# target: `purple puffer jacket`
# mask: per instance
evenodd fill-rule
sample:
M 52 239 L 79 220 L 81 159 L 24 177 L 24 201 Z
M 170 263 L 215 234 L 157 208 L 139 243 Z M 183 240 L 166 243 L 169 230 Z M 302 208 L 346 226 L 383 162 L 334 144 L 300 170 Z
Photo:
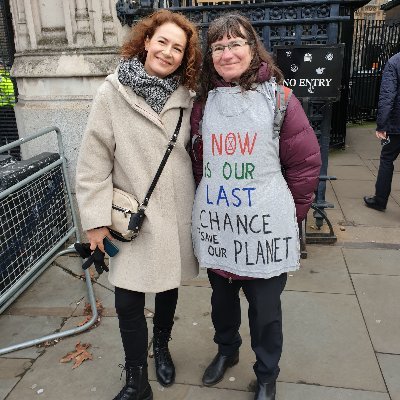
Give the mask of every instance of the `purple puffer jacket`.
M 293 94 L 289 101 L 280 134 L 280 159 L 285 179 L 293 197 L 296 209 L 297 221 L 300 222 L 305 218 L 311 205 L 318 182 L 321 164 L 320 148 L 316 136 L 298 99 Z M 191 153 L 194 176 L 197 186 L 201 179 L 203 172 L 203 162 L 201 132 L 199 132 L 199 124 L 202 118 L 203 112 L 203 104 L 199 102 L 195 102 L 191 116 L 191 130 L 192 144 Z M 271 79 L 271 74 L 267 64 L 262 64 L 259 73 L 259 81 L 263 82 Z M 235 279 L 247 279 L 219 270 L 213 270 L 224 277 Z M 218 81 L 215 86 L 228 86 L 229 84 L 223 81 Z

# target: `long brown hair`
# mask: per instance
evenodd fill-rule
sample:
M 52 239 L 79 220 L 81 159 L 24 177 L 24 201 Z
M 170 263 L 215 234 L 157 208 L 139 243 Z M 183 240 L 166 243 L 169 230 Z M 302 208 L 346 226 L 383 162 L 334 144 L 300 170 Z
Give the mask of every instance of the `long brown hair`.
M 180 27 L 185 33 L 187 38 L 187 42 L 182 63 L 175 73 L 181 77 L 181 84 L 189 89 L 196 90 L 197 75 L 200 69 L 201 61 L 201 53 L 198 33 L 194 24 L 181 14 L 176 13 L 166 10 L 160 10 L 137 22 L 132 28 L 129 39 L 124 43 L 121 49 L 121 56 L 125 59 L 136 57 L 144 64 L 146 59 L 145 42 L 146 38 L 151 39 L 157 28 L 166 23 L 173 23 Z
M 209 50 L 214 42 L 222 39 L 226 34 L 228 38 L 235 37 L 240 37 L 249 42 L 252 52 L 252 59 L 249 68 L 241 76 L 238 83 L 245 90 L 249 90 L 253 84 L 258 81 L 258 72 L 262 62 L 266 62 L 269 66 L 271 71 L 271 75 L 275 77 L 278 83 L 283 83 L 283 74 L 276 65 L 271 55 L 267 52 L 258 35 L 248 19 L 240 14 L 234 14 L 230 13 L 223 16 L 213 21 L 210 25 L 207 32 L 207 44 L 201 77 L 200 99 L 206 102 L 208 92 L 215 87 L 215 82 L 221 78 L 216 71 L 213 62 L 211 53 Z

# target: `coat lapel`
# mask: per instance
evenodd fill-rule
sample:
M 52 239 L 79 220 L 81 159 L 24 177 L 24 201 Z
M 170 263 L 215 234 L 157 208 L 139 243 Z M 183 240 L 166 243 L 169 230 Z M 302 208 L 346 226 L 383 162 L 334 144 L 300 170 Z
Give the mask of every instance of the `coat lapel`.
M 139 96 L 129 87 L 121 84 L 118 79 L 117 72 L 114 73 L 114 74 L 107 76 L 106 81 L 109 81 L 125 100 L 133 109 L 152 122 L 161 129 L 164 130 L 163 124 L 158 114 L 145 102 L 143 98 Z
M 163 109 L 160 114 L 161 119 L 165 113 L 171 109 L 177 108 L 181 108 L 181 107 L 185 109 L 190 107 L 192 103 L 192 100 L 195 96 L 195 92 L 187 90 L 184 86 L 179 86 L 171 95 L 167 101 Z

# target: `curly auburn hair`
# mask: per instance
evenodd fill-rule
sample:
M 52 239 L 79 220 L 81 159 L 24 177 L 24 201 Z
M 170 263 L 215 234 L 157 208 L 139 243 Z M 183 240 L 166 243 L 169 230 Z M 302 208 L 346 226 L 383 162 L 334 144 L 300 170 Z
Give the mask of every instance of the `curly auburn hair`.
M 257 33 L 247 18 L 239 14 L 230 13 L 214 20 L 210 25 L 207 32 L 207 50 L 204 59 L 202 71 L 200 92 L 199 97 L 202 101 L 206 101 L 208 92 L 215 88 L 215 82 L 221 78 L 215 69 L 210 50 L 212 44 L 217 41 L 222 39 L 225 35 L 229 38 L 234 38 L 239 37 L 245 39 L 250 45 L 252 52 L 252 59 L 248 68 L 241 76 L 238 83 L 245 90 L 249 90 L 258 80 L 258 73 L 261 63 L 264 62 L 268 64 L 270 68 L 272 77 L 273 75 L 279 84 L 283 84 L 283 74 L 276 65 L 272 57 L 265 48 Z
M 147 38 L 151 39 L 157 28 L 166 23 L 173 23 L 180 27 L 186 34 L 187 42 L 182 63 L 175 73 L 181 77 L 181 84 L 189 89 L 196 90 L 197 78 L 201 63 L 201 52 L 198 32 L 194 24 L 181 14 L 172 12 L 167 10 L 160 10 L 136 23 L 132 28 L 129 39 L 124 43 L 121 49 L 121 56 L 125 59 L 136 57 L 144 64 L 146 59 L 147 54 L 145 50 L 145 42 Z

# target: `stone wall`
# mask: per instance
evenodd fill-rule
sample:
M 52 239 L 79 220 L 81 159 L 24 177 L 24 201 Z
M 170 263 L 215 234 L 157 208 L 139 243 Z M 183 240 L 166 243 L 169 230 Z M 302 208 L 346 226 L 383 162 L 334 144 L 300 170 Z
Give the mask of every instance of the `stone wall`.
M 94 94 L 106 75 L 113 72 L 118 62 L 118 50 L 130 28 L 123 28 L 117 18 L 114 0 L 11 0 L 16 51 L 12 74 L 16 79 L 19 93 L 18 102 L 15 107 L 19 136 L 23 137 L 49 126 L 58 126 L 62 133 L 72 186 L 74 188 L 75 166 L 81 140 Z M 56 140 L 47 138 L 43 140 L 30 142 L 22 150 L 23 156 L 27 157 L 43 151 L 51 151 L 56 149 Z

